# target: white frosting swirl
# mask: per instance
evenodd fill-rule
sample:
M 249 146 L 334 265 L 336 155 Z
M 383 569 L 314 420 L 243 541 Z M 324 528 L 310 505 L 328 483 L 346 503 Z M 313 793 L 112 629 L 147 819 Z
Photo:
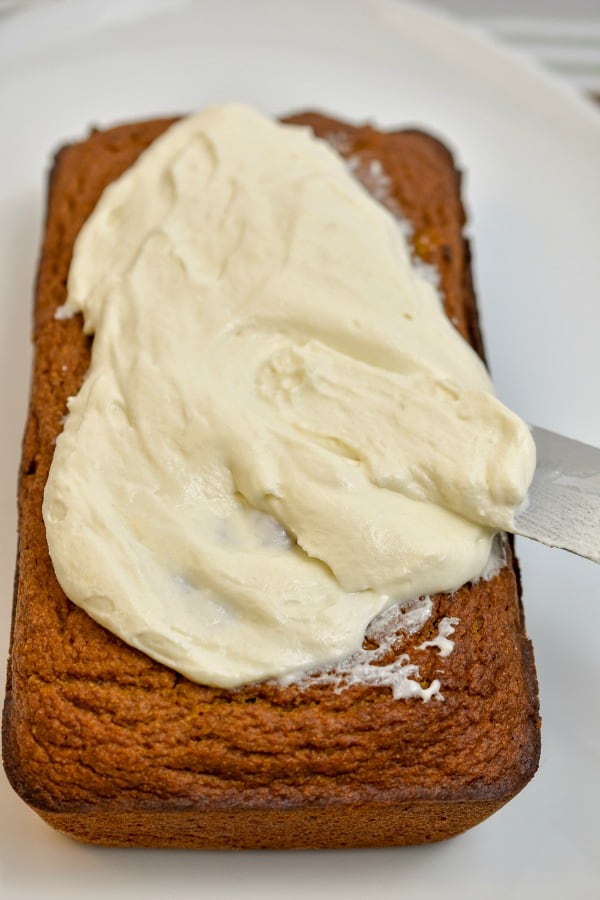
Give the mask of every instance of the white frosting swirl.
M 412 266 L 407 246 L 393 218 L 364 192 L 334 152 L 303 129 L 279 125 L 246 108 L 232 105 L 210 109 L 171 126 L 118 181 L 108 187 L 77 240 L 64 313 L 83 312 L 86 331 L 95 333 L 90 369 L 58 440 L 43 503 L 47 537 L 57 576 L 68 597 L 125 640 L 198 682 L 230 687 L 270 677 L 282 677 L 341 659 L 359 648 L 370 619 L 394 602 L 457 587 L 483 572 L 495 530 L 510 527 L 514 510 L 523 501 L 534 467 L 533 443 L 524 424 L 496 400 L 483 364 L 445 317 L 435 291 Z

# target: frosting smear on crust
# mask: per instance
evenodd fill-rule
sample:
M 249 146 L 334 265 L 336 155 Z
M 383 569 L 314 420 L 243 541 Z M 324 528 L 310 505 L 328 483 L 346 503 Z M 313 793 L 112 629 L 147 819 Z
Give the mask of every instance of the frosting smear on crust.
M 280 125 L 243 106 L 213 107 L 172 126 L 105 192 L 77 239 L 63 315 L 83 312 L 86 332 L 95 334 L 89 373 L 69 408 L 46 487 L 43 511 L 54 568 L 67 596 L 127 642 L 197 682 L 226 687 L 307 671 L 337 662 L 360 649 L 369 621 L 393 604 L 457 587 L 483 573 L 495 531 L 509 527 L 533 477 L 534 449 L 527 427 L 496 399 L 484 365 L 446 319 L 434 288 L 413 265 L 405 240 L 393 217 L 364 191 L 332 149 L 301 128 Z

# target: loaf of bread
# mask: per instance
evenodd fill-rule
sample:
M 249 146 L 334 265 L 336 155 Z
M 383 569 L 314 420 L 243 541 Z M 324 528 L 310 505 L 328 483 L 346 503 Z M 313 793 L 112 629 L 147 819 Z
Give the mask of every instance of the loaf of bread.
M 314 848 L 401 845 L 435 841 L 454 836 L 489 816 L 524 787 L 537 769 L 540 743 L 536 678 L 531 647 L 525 633 L 518 567 L 507 539 L 497 570 L 455 592 L 432 597 L 431 613 L 419 630 L 388 626 L 389 634 L 367 634 L 365 649 L 386 646 L 376 665 L 391 665 L 403 656 L 416 666 L 422 688 L 439 681 L 441 691 L 432 699 L 395 699 L 389 685 L 344 676 L 344 667 L 285 685 L 270 680 L 231 691 L 193 683 L 120 641 L 67 599 L 57 583 L 48 552 L 41 508 L 44 487 L 69 396 L 76 394 L 89 364 L 90 344 L 79 317 L 60 321 L 54 314 L 65 300 L 67 277 L 75 238 L 102 193 L 172 121 L 160 119 L 93 132 L 89 138 L 59 151 L 51 176 L 46 226 L 35 299 L 33 384 L 19 481 L 19 543 L 12 636 L 3 724 L 3 762 L 14 789 L 47 823 L 80 840 L 104 845 L 197 848 Z M 418 131 L 380 132 L 368 126 L 354 127 L 314 113 L 291 117 L 331 143 L 375 197 L 408 222 L 415 259 L 435 270 L 448 317 L 481 355 L 482 350 L 460 194 L 460 177 L 447 150 L 434 138 Z M 443 623 L 452 622 L 452 652 L 443 655 Z

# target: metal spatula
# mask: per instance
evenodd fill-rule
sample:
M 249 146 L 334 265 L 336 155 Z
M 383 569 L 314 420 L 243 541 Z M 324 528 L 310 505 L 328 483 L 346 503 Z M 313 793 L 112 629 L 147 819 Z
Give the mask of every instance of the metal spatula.
M 526 505 L 515 517 L 515 533 L 541 542 L 547 545 L 567 550 L 600 563 L 600 449 L 565 437 L 539 427 L 531 427 L 532 434 L 537 448 L 537 466 Z

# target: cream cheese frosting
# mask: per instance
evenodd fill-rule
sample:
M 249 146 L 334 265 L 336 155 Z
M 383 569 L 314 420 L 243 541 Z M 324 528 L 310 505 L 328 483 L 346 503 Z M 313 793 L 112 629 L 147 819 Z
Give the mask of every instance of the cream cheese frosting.
M 103 196 L 77 238 L 62 315 L 83 313 L 86 332 L 94 334 L 90 369 L 78 394 L 70 400 L 45 491 L 43 512 L 54 570 L 67 596 L 125 641 L 194 680 L 227 688 L 271 677 L 283 679 L 343 659 L 359 649 L 370 620 L 394 604 L 439 591 L 452 591 L 483 573 L 496 531 L 510 528 L 534 473 L 535 449 L 527 427 L 497 400 L 484 365 L 447 319 L 434 288 L 414 266 L 396 220 L 364 191 L 335 153 L 303 128 L 280 125 L 246 107 L 226 104 L 174 123 Z

